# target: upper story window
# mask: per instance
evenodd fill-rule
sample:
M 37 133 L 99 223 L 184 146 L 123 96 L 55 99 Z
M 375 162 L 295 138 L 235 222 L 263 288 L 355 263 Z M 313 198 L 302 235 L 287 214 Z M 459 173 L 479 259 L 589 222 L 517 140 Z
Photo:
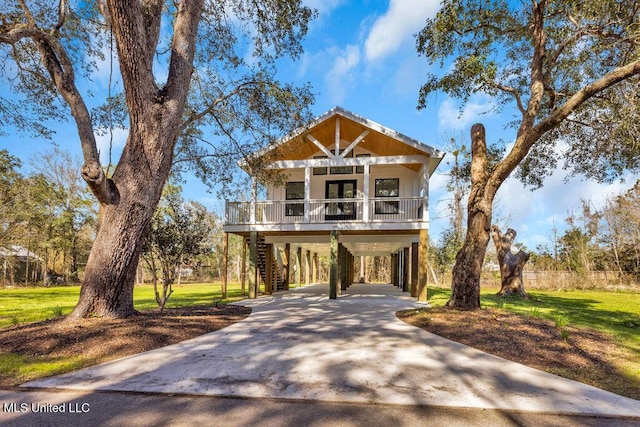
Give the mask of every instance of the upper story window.
M 304 182 L 287 182 L 286 187 L 286 200 L 303 200 L 305 197 L 305 187 Z M 304 203 L 285 203 L 285 216 L 304 216 Z
M 327 167 L 316 167 L 314 168 L 313 169 L 313 175 L 327 175 Z M 326 156 L 321 155 L 319 156 L 314 156 L 314 159 L 325 159 L 328 157 Z
M 390 198 L 399 196 L 399 178 L 382 178 L 375 180 L 375 198 Z M 397 201 L 393 201 L 376 201 L 375 206 L 375 214 L 397 214 L 399 205 Z

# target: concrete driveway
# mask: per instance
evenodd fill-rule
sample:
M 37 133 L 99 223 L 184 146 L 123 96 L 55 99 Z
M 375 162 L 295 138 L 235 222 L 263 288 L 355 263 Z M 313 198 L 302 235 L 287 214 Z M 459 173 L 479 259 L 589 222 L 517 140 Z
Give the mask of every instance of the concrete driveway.
M 396 311 L 420 306 L 391 285 L 368 285 L 354 285 L 336 301 L 327 299 L 327 285 L 316 285 L 240 303 L 254 308 L 248 318 L 225 329 L 177 344 L 71 373 L 28 383 L 22 387 L 148 392 L 176 394 L 313 400 L 317 401 L 425 405 L 529 411 L 563 414 L 583 414 L 640 417 L 640 402 L 573 381 L 560 378 L 453 342 L 406 324 L 395 317 Z

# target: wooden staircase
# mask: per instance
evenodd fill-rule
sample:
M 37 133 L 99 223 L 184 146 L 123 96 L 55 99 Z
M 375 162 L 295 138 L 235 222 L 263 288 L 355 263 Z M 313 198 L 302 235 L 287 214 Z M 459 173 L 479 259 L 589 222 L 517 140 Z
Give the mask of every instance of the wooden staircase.
M 261 277 L 264 283 L 266 283 L 266 250 L 267 248 L 264 236 L 258 235 L 257 246 L 257 266 Z M 283 290 L 284 288 L 283 280 L 281 276 L 279 264 L 276 256 L 272 256 L 272 264 L 271 268 L 272 278 L 271 282 L 273 291 Z

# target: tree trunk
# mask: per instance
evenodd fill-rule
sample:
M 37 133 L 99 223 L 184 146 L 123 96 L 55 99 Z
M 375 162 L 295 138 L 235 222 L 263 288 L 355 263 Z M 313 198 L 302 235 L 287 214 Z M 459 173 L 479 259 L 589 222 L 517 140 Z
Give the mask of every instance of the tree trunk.
M 505 234 L 502 234 L 500 229 L 497 225 L 493 225 L 491 229 L 492 238 L 496 247 L 501 276 L 501 288 L 497 295 L 502 296 L 506 296 L 517 295 L 528 299 L 529 298 L 524 289 L 522 273 L 524 265 L 529 258 L 529 254 L 521 251 L 515 254 L 511 253 L 511 246 L 517 234 L 515 230 L 509 228 Z
M 162 148 L 168 146 L 172 147 L 176 137 L 162 127 L 166 126 L 162 116 L 156 115 L 147 122 L 145 131 L 138 129 L 132 129 L 124 151 L 112 179 L 117 192 L 117 203 L 100 205 L 98 231 L 86 267 L 78 304 L 71 314 L 70 319 L 90 316 L 107 317 L 126 317 L 136 314 L 133 304 L 133 290 L 137 267 L 142 248 L 144 234 L 160 198 L 164 184 L 169 174 L 172 158 L 172 149 Z M 143 147 L 148 147 L 149 151 L 145 151 Z
M 497 187 L 488 187 L 489 178 L 486 151 L 485 131 L 483 125 L 476 124 L 471 127 L 472 152 L 471 175 L 471 188 L 468 201 L 467 231 L 463 245 L 456 257 L 456 261 L 452 273 L 452 294 L 446 306 L 466 310 L 480 309 L 480 277 L 489 239 L 492 216 L 492 205 Z
M 480 309 L 480 277 L 488 243 L 491 220 L 491 209 L 487 212 L 481 209 L 477 209 L 476 202 L 472 203 L 471 197 L 469 201 L 468 224 L 467 231 L 463 245 L 456 257 L 456 261 L 452 273 L 452 294 L 446 306 L 466 310 Z

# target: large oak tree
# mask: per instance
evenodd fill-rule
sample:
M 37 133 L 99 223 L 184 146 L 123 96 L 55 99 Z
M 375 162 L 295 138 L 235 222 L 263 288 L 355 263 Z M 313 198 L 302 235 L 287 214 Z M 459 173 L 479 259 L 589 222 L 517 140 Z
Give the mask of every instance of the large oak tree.
M 228 181 L 230 166 L 242 155 L 308 120 L 307 105 L 313 100 L 309 90 L 279 83 L 275 78 L 276 60 L 284 55 L 295 57 L 301 53 L 300 41 L 315 13 L 297 0 L 268 1 L 238 0 L 186 0 L 178 1 L 142 0 L 66 1 L 19 0 L 1 2 L 0 42 L 1 62 L 0 72 L 12 93 L 0 99 L 0 124 L 51 137 L 47 123 L 73 117 L 84 158 L 81 174 L 100 204 L 98 232 L 85 270 L 78 304 L 70 317 L 90 316 L 123 317 L 133 315 L 133 283 L 141 249 L 142 236 L 151 219 L 173 165 L 195 165 L 196 173 L 206 181 Z M 101 167 L 95 134 L 118 126 L 128 129 L 126 144 L 114 169 Z M 110 46 L 115 46 L 122 94 L 111 85 L 103 103 L 91 111 L 89 103 L 101 93 L 92 87 L 92 78 L 109 65 Z
M 640 171 L 640 80 L 640 3 L 636 0 L 565 0 L 561 1 L 531 0 L 512 1 L 500 0 L 477 1 L 444 0 L 438 13 L 417 36 L 417 49 L 430 63 L 448 67 L 444 74 L 430 74 L 420 93 L 419 108 L 424 108 L 430 96 L 441 91 L 466 103 L 473 94 L 482 93 L 494 98 L 496 107 L 505 116 L 505 125 L 514 130 L 513 146 L 500 162 L 488 163 L 485 130 L 482 125 L 473 125 L 471 132 L 472 145 L 471 186 L 468 202 L 467 231 L 462 249 L 458 252 L 453 270 L 452 293 L 447 305 L 470 310 L 480 307 L 480 274 L 490 234 L 493 201 L 498 189 L 515 170 L 525 183 L 540 187 L 545 176 L 556 167 L 558 157 L 565 158 L 565 167 L 596 179 L 609 180 L 628 170 Z

